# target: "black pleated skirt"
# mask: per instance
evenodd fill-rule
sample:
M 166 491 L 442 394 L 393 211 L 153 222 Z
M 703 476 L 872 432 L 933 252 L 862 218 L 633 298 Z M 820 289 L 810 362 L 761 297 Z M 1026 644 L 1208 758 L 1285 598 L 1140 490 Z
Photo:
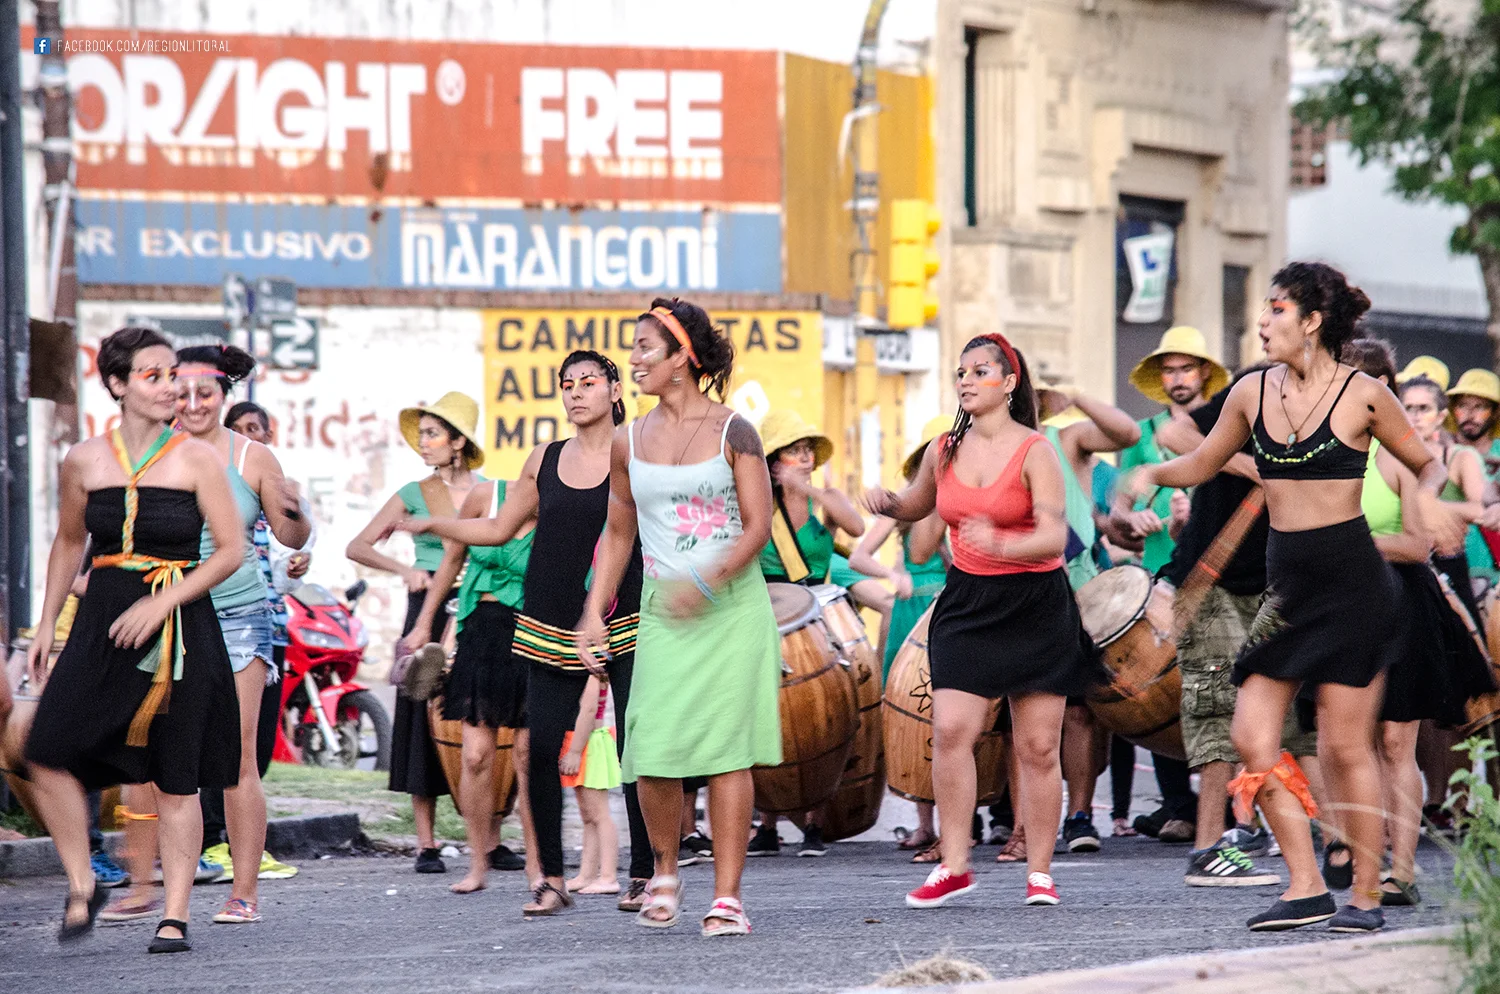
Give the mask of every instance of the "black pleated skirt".
M 1464 618 L 1457 614 L 1446 598 L 1433 571 L 1424 563 L 1393 565 L 1402 582 L 1402 614 L 1405 624 L 1400 643 L 1402 649 L 1389 668 L 1381 720 L 1399 722 L 1433 719 L 1445 725 L 1459 725 L 1465 721 L 1465 701 L 1495 689 L 1490 666 L 1477 645 Z
M 514 609 L 497 602 L 481 600 L 464 620 L 457 636 L 455 659 L 447 679 L 442 717 L 478 726 L 524 728 L 529 664 L 511 652 L 516 616 Z
M 392 723 L 392 745 L 389 790 L 424 797 L 433 797 L 450 794 L 450 788 L 432 740 L 427 702 L 414 702 L 398 691 Z M 447 610 L 440 610 L 434 622 L 433 630 L 420 638 L 415 632 L 411 641 L 419 645 L 440 639 L 447 623 Z M 420 612 L 426 591 L 417 591 L 408 594 L 408 610 L 402 630 L 409 630 Z
M 950 566 L 945 587 L 937 599 L 930 624 L 929 645 L 932 689 L 954 689 L 991 699 L 1035 693 L 1077 696 L 1108 678 L 1095 645 L 1083 627 L 1073 593 L 1062 569 L 1039 573 L 974 575 Z
M 1234 666 L 1233 682 L 1238 685 L 1251 674 L 1312 685 L 1330 683 L 1365 688 L 1400 654 L 1401 580 L 1376 549 L 1364 516 L 1337 524 L 1293 533 L 1270 529 L 1267 547 L 1268 591 Z

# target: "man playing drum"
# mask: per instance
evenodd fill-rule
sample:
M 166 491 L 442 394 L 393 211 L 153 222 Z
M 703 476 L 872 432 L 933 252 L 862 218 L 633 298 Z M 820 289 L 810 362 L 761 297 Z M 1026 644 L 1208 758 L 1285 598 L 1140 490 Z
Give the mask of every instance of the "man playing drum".
M 1229 372 L 1210 355 L 1203 334 L 1197 328 L 1178 326 L 1165 331 L 1156 349 L 1140 361 L 1131 372 L 1130 381 L 1141 394 L 1167 408 L 1140 423 L 1141 441 L 1122 453 L 1120 467 L 1123 473 L 1140 466 L 1161 463 L 1175 454 L 1158 439 L 1158 431 L 1176 417 L 1202 407 L 1210 397 L 1222 391 L 1229 381 Z M 1168 842 L 1186 842 L 1192 838 L 1195 801 L 1189 784 L 1187 767 L 1178 760 L 1156 755 L 1153 761 L 1163 797 L 1162 810 L 1137 820 L 1136 828 Z M 1171 560 L 1174 541 L 1168 526 L 1174 491 L 1163 487 L 1148 499 L 1111 515 L 1126 535 L 1140 538 L 1144 544 L 1142 566 L 1154 576 Z
M 1487 481 L 1493 486 L 1500 475 L 1500 404 L 1500 377 L 1490 370 L 1477 368 L 1465 371 L 1454 386 L 1446 392 L 1451 401 L 1444 428 L 1461 443 L 1472 447 L 1481 455 Z M 1466 540 L 1465 551 L 1471 578 L 1483 578 L 1493 587 L 1500 579 L 1494 548 L 1500 546 L 1500 536 L 1492 527 L 1480 522 L 1470 528 Z M 1485 539 L 1486 530 L 1497 545 L 1492 547 Z
M 1225 804 L 1227 785 L 1241 760 L 1229 737 L 1237 691 L 1230 679 L 1233 662 L 1258 611 L 1266 586 L 1267 517 L 1260 513 L 1197 610 L 1178 637 L 1177 663 L 1182 677 L 1181 723 L 1188 766 L 1201 775 L 1194 847 L 1189 856 L 1185 882 L 1190 886 L 1267 886 L 1279 883 L 1277 874 L 1259 869 L 1235 841 L 1255 838 L 1257 851 L 1264 852 L 1262 838 L 1246 832 L 1225 838 Z M 1248 495 L 1261 483 L 1249 444 L 1219 474 L 1193 490 L 1188 521 L 1179 533 L 1170 562 L 1158 573 L 1158 581 L 1178 589 Z M 1197 448 L 1216 422 L 1229 392 L 1226 388 L 1204 404 L 1162 426 L 1159 436 L 1165 446 L 1184 454 Z M 1288 713 L 1282 745 L 1300 759 L 1316 756 L 1316 734 L 1302 733 L 1294 710 Z M 1266 367 L 1259 364 L 1239 373 L 1235 380 Z

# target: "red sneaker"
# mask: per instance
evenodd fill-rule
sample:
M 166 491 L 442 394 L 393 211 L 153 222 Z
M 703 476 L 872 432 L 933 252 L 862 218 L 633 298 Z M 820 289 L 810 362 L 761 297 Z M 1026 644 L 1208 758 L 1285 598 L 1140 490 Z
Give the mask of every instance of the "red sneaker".
M 953 875 L 945 865 L 940 864 L 929 875 L 924 884 L 907 895 L 906 902 L 910 908 L 931 908 L 941 906 L 950 898 L 965 894 L 975 889 L 972 871 L 966 871 L 961 874 Z
M 1026 905 L 1049 905 L 1054 906 L 1060 904 L 1060 897 L 1055 886 L 1053 879 L 1049 874 L 1038 872 L 1033 872 L 1028 875 Z

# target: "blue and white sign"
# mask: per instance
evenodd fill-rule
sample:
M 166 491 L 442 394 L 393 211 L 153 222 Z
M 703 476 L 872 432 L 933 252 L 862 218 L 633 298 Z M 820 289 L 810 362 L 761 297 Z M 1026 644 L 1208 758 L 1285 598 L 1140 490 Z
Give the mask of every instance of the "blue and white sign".
M 80 199 L 76 204 L 78 277 L 84 283 L 220 286 L 227 275 L 292 277 L 301 287 L 521 291 L 709 291 L 778 293 L 781 289 L 781 221 L 776 212 L 696 210 L 671 211 L 535 210 L 500 208 L 428 208 L 379 210 L 372 207 L 98 199 Z

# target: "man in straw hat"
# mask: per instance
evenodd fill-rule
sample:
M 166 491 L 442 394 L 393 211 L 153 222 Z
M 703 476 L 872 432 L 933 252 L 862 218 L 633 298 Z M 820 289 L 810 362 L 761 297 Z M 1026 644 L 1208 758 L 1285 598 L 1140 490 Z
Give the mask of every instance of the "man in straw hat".
M 1121 469 L 1124 473 L 1139 466 L 1161 463 L 1177 455 L 1158 442 L 1158 431 L 1175 417 L 1188 415 L 1229 385 L 1229 372 L 1210 355 L 1202 332 L 1189 326 L 1175 326 L 1164 333 L 1156 349 L 1137 364 L 1130 374 L 1130 381 L 1141 394 L 1167 407 L 1164 411 L 1140 422 L 1141 440 L 1121 455 Z M 1195 834 L 1196 800 L 1189 785 L 1187 765 L 1181 761 L 1157 755 L 1154 760 L 1158 782 L 1163 792 L 1163 807 L 1152 814 L 1135 819 L 1137 830 L 1169 842 L 1189 842 Z M 1128 534 L 1139 536 L 1144 542 L 1142 565 L 1154 576 L 1170 562 L 1174 541 L 1168 528 L 1174 492 L 1163 488 L 1143 503 L 1112 515 Z
M 1481 456 L 1491 492 L 1500 474 L 1500 376 L 1486 369 L 1476 368 L 1465 371 L 1454 386 L 1446 392 L 1451 400 L 1444 427 L 1463 443 L 1472 446 Z M 1482 523 L 1469 528 L 1465 549 L 1471 577 L 1481 577 L 1493 584 L 1500 580 L 1495 551 L 1500 545 L 1500 535 Z
M 1075 592 L 1101 572 L 1094 551 L 1099 538 L 1094 517 L 1093 466 L 1098 453 L 1118 452 L 1140 441 L 1140 428 L 1123 410 L 1083 395 L 1072 382 L 1060 382 L 1038 390 L 1043 416 L 1042 430 L 1063 465 L 1065 518 L 1068 530 L 1064 561 L 1069 581 Z M 1106 737 L 1084 702 L 1070 700 L 1065 710 L 1061 757 L 1070 813 L 1062 826 L 1063 841 L 1069 852 L 1094 852 L 1100 848 L 1100 838 L 1091 818 L 1095 784 L 1102 769 Z

